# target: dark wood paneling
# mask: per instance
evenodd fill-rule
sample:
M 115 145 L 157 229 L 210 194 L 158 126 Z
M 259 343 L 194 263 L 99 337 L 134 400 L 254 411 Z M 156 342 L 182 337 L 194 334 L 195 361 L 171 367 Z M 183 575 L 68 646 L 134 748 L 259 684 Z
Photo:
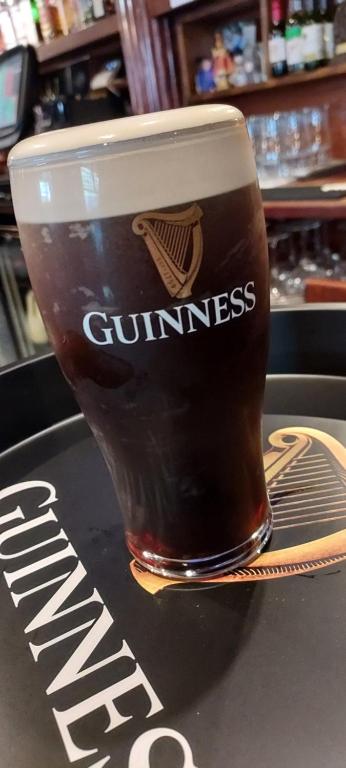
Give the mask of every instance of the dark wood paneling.
M 179 102 L 175 74 L 172 43 L 169 24 L 169 20 L 151 18 L 148 12 L 146 0 L 116 0 L 117 13 L 130 93 L 132 108 L 135 113 L 143 113 L 178 106 Z
M 167 13 L 175 10 L 172 6 L 170 0 L 147 0 L 147 4 L 148 10 L 150 15 L 156 17 Z M 181 9 L 182 7 L 190 5 L 197 2 L 199 0 L 186 0 L 182 2 L 177 6 Z
M 283 200 L 277 201 L 265 200 L 263 204 L 266 218 L 275 219 L 305 219 L 307 218 L 329 220 L 342 220 L 346 219 L 346 197 L 336 199 L 322 200 L 309 200 L 309 193 L 307 189 L 306 194 L 306 199 L 300 200 Z M 303 181 L 295 181 L 293 186 L 306 187 L 316 186 L 319 187 L 324 184 L 333 183 L 345 183 L 346 179 L 346 174 L 345 165 L 342 165 L 338 170 L 315 177 L 310 177 Z M 340 247 L 340 242 L 336 246 L 337 251 Z
M 148 11 L 151 16 L 156 17 L 169 12 L 171 8 L 169 0 L 147 0 Z

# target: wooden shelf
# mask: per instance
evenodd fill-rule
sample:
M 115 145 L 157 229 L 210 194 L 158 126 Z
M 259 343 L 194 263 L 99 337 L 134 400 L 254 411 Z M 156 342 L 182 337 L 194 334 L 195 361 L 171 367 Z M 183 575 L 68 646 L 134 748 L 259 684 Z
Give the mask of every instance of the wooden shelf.
M 175 10 L 190 6 L 194 3 L 196 3 L 196 0 L 147 0 L 147 5 L 149 13 L 152 17 L 157 17 L 168 13 Z
M 311 72 L 306 72 L 289 74 L 280 78 L 271 78 L 264 82 L 257 84 L 251 84 L 240 87 L 232 87 L 223 91 L 216 91 L 204 94 L 192 94 L 189 100 L 189 104 L 194 104 L 215 101 L 222 101 L 230 99 L 236 96 L 261 91 L 266 91 L 278 88 L 284 89 L 286 87 L 298 84 L 303 85 L 315 81 L 322 80 L 333 77 L 344 76 L 346 73 L 346 63 L 335 64 L 324 67 Z
M 346 220 L 346 198 L 342 198 L 338 200 L 318 201 L 305 200 L 297 202 L 295 201 L 266 201 L 263 203 L 265 218 L 270 219 L 280 220 L 287 219 L 307 219 L 330 220 Z
M 83 29 L 77 32 L 73 32 L 65 36 L 60 36 L 48 43 L 42 44 L 36 49 L 39 63 L 44 63 L 71 53 L 79 49 L 86 47 L 91 46 L 117 34 L 119 31 L 117 16 L 115 14 L 106 17 Z
M 264 212 L 267 219 L 308 219 L 331 220 L 346 220 L 346 196 L 342 198 L 326 200 L 309 200 L 307 191 L 307 197 L 303 200 L 285 200 L 276 201 L 267 200 L 263 202 Z M 343 183 L 346 182 L 345 169 L 339 171 L 328 175 L 324 175 L 319 178 L 311 178 L 298 182 L 294 182 L 294 186 L 304 187 L 317 186 L 333 182 Z

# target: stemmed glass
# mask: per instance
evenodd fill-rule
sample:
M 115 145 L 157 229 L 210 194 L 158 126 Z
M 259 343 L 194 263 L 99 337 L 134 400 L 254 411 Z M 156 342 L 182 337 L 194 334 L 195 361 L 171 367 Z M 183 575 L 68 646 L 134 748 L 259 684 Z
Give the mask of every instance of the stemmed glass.
M 269 257 L 271 269 L 271 275 L 270 298 L 271 304 L 280 306 L 290 304 L 290 298 L 287 292 L 287 282 L 296 264 L 296 260 L 291 233 L 287 231 L 281 231 L 277 227 L 273 232 L 268 235 L 268 241 Z

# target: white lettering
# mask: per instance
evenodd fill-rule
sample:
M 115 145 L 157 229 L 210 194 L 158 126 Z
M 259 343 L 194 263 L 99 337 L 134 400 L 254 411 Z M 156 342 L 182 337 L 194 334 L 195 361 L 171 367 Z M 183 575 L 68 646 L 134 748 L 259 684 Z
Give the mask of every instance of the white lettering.
M 68 572 L 56 577 L 26 591 L 21 593 L 10 592 L 15 606 L 17 607 L 22 599 L 35 593 L 42 590 L 47 587 L 60 582 L 67 578 L 71 572 Z
M 149 341 L 156 340 L 156 338 L 153 332 L 151 321 L 151 312 L 145 312 L 140 315 L 143 319 L 146 333 L 146 339 L 144 340 Z
M 193 326 L 193 316 L 194 316 L 203 323 L 206 327 L 210 327 L 210 321 L 209 306 L 210 299 L 204 299 L 203 302 L 205 306 L 205 310 L 204 312 L 195 305 L 196 304 L 190 303 L 186 304 L 185 307 L 187 309 L 189 322 L 189 328 L 188 333 L 196 332 L 194 331 L 198 330 Z
M 18 492 L 39 488 L 46 488 L 49 492 L 49 496 L 45 501 L 38 505 L 40 509 L 41 508 L 46 505 L 51 504 L 57 501 L 56 491 L 53 485 L 48 482 L 44 481 L 24 481 L 12 485 L 0 491 L 0 501 Z
M 164 322 L 170 326 L 180 334 L 183 334 L 184 332 L 183 322 L 181 316 L 181 311 L 182 307 L 179 306 L 174 308 L 178 315 L 178 319 L 173 317 L 165 310 L 158 310 L 154 313 L 159 317 L 160 328 L 161 332 L 160 339 L 169 338 L 169 336 L 165 332 Z
M 150 768 L 150 751 L 153 744 L 158 740 L 162 738 L 168 738 L 173 739 L 178 742 L 182 749 L 184 758 L 184 762 L 181 768 L 197 768 L 193 759 L 192 751 L 185 737 L 175 730 L 168 728 L 157 728 L 148 731 L 141 735 L 135 742 L 131 750 L 128 768 Z
M 239 312 L 235 312 L 232 307 L 232 311 L 231 313 L 232 319 L 239 317 L 244 313 L 245 305 L 245 304 L 242 298 L 237 298 L 236 294 L 237 292 L 241 294 L 242 295 L 243 290 L 241 286 L 233 289 L 230 295 L 231 302 L 232 306 L 240 307 L 240 311 Z
M 63 610 L 58 610 L 87 575 L 84 566 L 78 561 L 77 566 L 62 585 L 42 608 L 31 622 L 27 626 L 24 631 L 28 633 L 37 629 L 49 623 L 67 615 L 93 602 L 99 603 L 103 605 L 103 601 L 96 589 L 94 589 L 92 595 L 88 598 L 73 605 Z
M 36 663 L 41 652 L 46 649 L 61 642 L 66 639 L 74 635 L 79 633 L 88 628 L 94 623 L 94 619 L 91 620 L 56 637 L 40 645 L 29 642 L 29 647 Z M 48 693 L 48 689 L 46 692 Z
M 215 325 L 230 321 L 230 314 L 228 310 L 228 306 L 229 298 L 227 293 L 223 293 L 223 294 L 213 297 L 214 306 L 215 310 Z M 222 312 L 227 312 L 223 317 Z
M 249 286 L 253 288 L 254 290 L 254 283 L 255 282 L 251 281 L 246 284 L 244 291 L 244 295 L 246 299 L 250 300 L 251 304 L 246 304 L 245 310 L 246 312 L 251 311 L 255 307 L 256 301 L 256 297 L 254 291 L 252 292 L 248 290 Z
M 108 328 L 102 328 L 106 340 L 95 339 L 90 333 L 90 316 L 99 315 L 106 321 L 112 320 L 116 331 L 114 340 L 126 344 L 135 344 L 138 340 L 152 341 L 170 338 L 175 335 L 172 331 L 181 335 L 185 333 L 193 333 L 200 330 L 200 324 L 208 328 L 228 322 L 232 319 L 237 318 L 254 308 L 256 301 L 255 293 L 249 289 L 254 287 L 254 282 L 250 281 L 244 286 L 237 286 L 231 291 L 230 296 L 227 292 L 205 299 L 200 299 L 197 303 L 191 302 L 173 307 L 168 310 L 160 309 L 127 315 L 112 316 L 108 319 L 105 313 L 90 313 L 84 317 L 83 327 L 89 339 L 99 344 L 112 343 L 112 331 Z M 214 303 L 214 314 L 210 314 L 210 301 Z
M 24 533 L 48 522 L 57 522 L 56 514 L 50 509 L 49 511 L 40 517 L 32 519 L 14 527 L 0 535 L 0 546 L 10 539 L 22 533 Z M 0 551 L 0 559 L 12 559 L 29 553 L 43 547 L 45 545 L 58 540 L 68 540 L 65 532 L 61 529 L 58 534 L 45 540 L 20 551 L 17 551 L 11 554 L 5 554 Z
M 12 512 L 4 515 L 0 517 L 0 525 L 4 525 L 19 519 L 24 519 L 24 515 L 20 507 L 19 506 Z
M 109 328 L 103 328 L 99 329 L 103 335 L 103 339 L 98 339 L 93 333 L 91 327 L 91 319 L 97 316 L 101 318 L 105 322 L 107 322 L 107 317 L 106 313 L 93 311 L 86 314 L 83 320 L 83 329 L 85 334 L 89 340 L 98 345 L 107 345 L 112 344 L 112 330 Z
M 92 665 L 83 669 L 85 663 L 107 632 L 114 622 L 107 608 L 104 606 L 100 617 L 93 625 L 91 629 L 47 689 L 46 693 L 49 695 L 96 671 L 101 668 L 117 660 L 122 657 L 134 658 L 133 654 L 125 641 L 123 641 L 120 651 Z
M 91 713 L 104 707 L 108 711 L 109 723 L 103 733 L 107 733 L 131 719 L 134 715 L 122 716 L 115 706 L 114 701 L 133 689 L 142 686 L 149 698 L 150 704 L 150 710 L 146 715 L 147 719 L 163 709 L 161 703 L 139 665 L 137 664 L 133 674 L 98 693 L 93 695 L 69 709 L 64 711 L 52 710 L 54 715 L 70 762 L 74 762 L 89 755 L 94 754 L 99 750 L 95 748 L 89 749 L 83 749 L 77 746 L 72 739 L 69 729 L 72 725 Z
M 107 756 L 107 757 L 101 760 L 96 763 L 93 763 L 93 765 L 88 767 L 91 768 L 102 768 L 109 762 L 110 758 L 110 756 Z
M 66 547 L 51 555 L 13 572 L 4 572 L 4 577 L 9 588 L 11 588 L 12 584 L 19 579 L 23 578 L 60 561 L 71 556 L 77 558 L 77 554 L 70 542 Z
M 127 344 L 132 344 L 139 340 L 139 331 L 137 321 L 138 314 L 131 314 L 126 317 L 126 319 L 131 318 L 133 326 L 134 334 L 133 338 L 129 339 L 125 337 L 122 326 L 122 322 L 123 316 L 110 316 L 113 321 L 117 337 L 122 343 Z

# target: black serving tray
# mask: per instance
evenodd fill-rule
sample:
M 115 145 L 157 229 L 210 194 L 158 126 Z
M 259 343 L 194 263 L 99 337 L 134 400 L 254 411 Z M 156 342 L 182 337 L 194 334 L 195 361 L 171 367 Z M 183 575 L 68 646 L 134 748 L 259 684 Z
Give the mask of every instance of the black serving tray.
M 345 378 L 334 376 L 283 374 L 268 377 L 263 433 L 267 467 L 268 486 L 274 512 L 274 533 L 266 554 L 224 580 L 187 584 L 171 583 L 143 574 L 132 563 L 123 542 L 121 517 L 108 473 L 91 432 L 77 409 L 52 356 L 7 370 L 0 377 L 1 409 L 7 425 L 0 456 L 0 613 L 0 765 L 20 768 L 168 768 L 246 768 L 253 763 L 259 768 L 344 768 L 346 748 L 345 714 L 346 594 L 346 469 Z M 54 603 L 48 601 L 69 583 L 71 592 Z

